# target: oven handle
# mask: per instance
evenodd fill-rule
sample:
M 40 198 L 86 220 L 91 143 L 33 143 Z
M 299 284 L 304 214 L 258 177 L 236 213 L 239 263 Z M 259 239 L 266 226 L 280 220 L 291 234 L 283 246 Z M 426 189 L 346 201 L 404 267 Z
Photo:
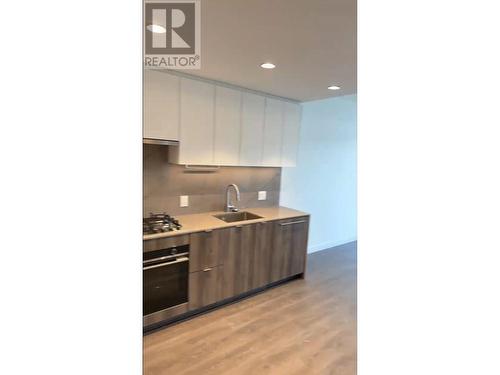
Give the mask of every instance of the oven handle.
M 143 270 L 147 270 L 166 266 L 181 263 L 186 262 L 190 259 L 187 257 L 181 257 L 176 260 L 172 262 L 168 262 L 155 265 L 147 267 L 143 267 Z
M 183 252 L 185 253 L 182 253 L 166 256 L 156 258 L 143 261 L 143 265 L 146 265 L 151 263 L 155 263 L 162 260 L 171 259 L 190 254 L 187 252 Z

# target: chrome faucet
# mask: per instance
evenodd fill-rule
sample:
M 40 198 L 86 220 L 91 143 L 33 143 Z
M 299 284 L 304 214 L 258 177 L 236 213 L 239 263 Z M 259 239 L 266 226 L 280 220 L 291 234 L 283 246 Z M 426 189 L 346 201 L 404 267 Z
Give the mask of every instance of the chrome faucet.
M 232 204 L 230 197 L 230 188 L 233 187 L 235 191 L 237 201 L 240 201 L 240 192 L 238 186 L 235 184 L 231 184 L 227 186 L 226 191 L 226 201 L 225 212 L 237 212 L 238 208 Z

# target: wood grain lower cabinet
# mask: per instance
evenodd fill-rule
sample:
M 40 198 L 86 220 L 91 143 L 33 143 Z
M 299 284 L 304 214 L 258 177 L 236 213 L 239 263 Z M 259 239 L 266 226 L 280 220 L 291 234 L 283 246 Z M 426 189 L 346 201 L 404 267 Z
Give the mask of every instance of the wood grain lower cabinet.
M 206 268 L 200 271 L 191 273 L 189 275 L 189 310 L 197 309 L 214 303 L 221 300 L 221 274 L 222 266 L 215 266 L 217 267 Z
M 308 217 L 290 219 L 242 225 L 191 234 L 190 241 L 189 310 L 197 309 L 265 286 L 269 284 L 304 272 L 307 247 Z
M 222 298 L 229 298 L 245 292 L 251 289 L 251 283 L 250 281 L 253 268 L 252 260 L 254 251 L 257 227 L 256 223 L 249 225 L 239 225 L 234 227 L 228 228 L 227 237 L 227 244 L 222 250 L 221 257 L 221 261 L 224 266 L 224 268 L 221 280 L 222 284 Z
M 224 266 L 221 279 L 222 285 L 222 298 L 229 298 L 249 291 L 267 285 L 269 281 L 271 263 L 272 245 L 272 224 L 265 222 L 254 224 L 237 226 L 227 229 L 227 241 L 221 252 L 221 261 Z
M 270 222 L 261 222 L 257 224 L 255 244 L 251 260 L 252 264 L 251 269 L 252 270 L 251 274 L 250 285 L 251 289 L 259 288 L 269 284 L 270 280 L 271 261 L 272 251 L 272 234 L 273 224 Z
M 298 274 L 303 273 L 305 269 L 305 262 L 307 251 L 308 217 L 302 217 L 298 218 L 277 221 L 273 223 L 273 246 L 271 259 L 270 282 L 274 282 Z

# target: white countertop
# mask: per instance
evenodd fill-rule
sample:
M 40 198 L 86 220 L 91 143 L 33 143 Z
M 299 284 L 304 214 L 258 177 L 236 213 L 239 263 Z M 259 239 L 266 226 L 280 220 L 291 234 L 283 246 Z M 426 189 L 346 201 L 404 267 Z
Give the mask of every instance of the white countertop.
M 248 224 L 266 221 L 285 219 L 298 217 L 309 216 L 309 214 L 296 210 L 280 206 L 273 207 L 247 208 L 240 210 L 255 214 L 262 217 L 258 219 L 227 223 L 213 216 L 217 214 L 224 214 L 224 211 L 216 211 L 203 213 L 182 215 L 174 216 L 182 226 L 181 230 L 144 235 L 142 240 L 146 240 L 192 233 L 207 230 L 229 227 L 241 224 Z

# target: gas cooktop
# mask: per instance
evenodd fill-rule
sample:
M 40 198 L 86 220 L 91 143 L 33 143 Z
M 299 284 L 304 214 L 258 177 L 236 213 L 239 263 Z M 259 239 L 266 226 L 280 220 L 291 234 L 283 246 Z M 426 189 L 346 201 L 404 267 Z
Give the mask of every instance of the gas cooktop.
M 170 216 L 165 213 L 158 214 L 150 213 L 149 217 L 143 219 L 143 234 L 152 234 L 157 233 L 168 232 L 178 230 L 182 227 L 178 220 Z

